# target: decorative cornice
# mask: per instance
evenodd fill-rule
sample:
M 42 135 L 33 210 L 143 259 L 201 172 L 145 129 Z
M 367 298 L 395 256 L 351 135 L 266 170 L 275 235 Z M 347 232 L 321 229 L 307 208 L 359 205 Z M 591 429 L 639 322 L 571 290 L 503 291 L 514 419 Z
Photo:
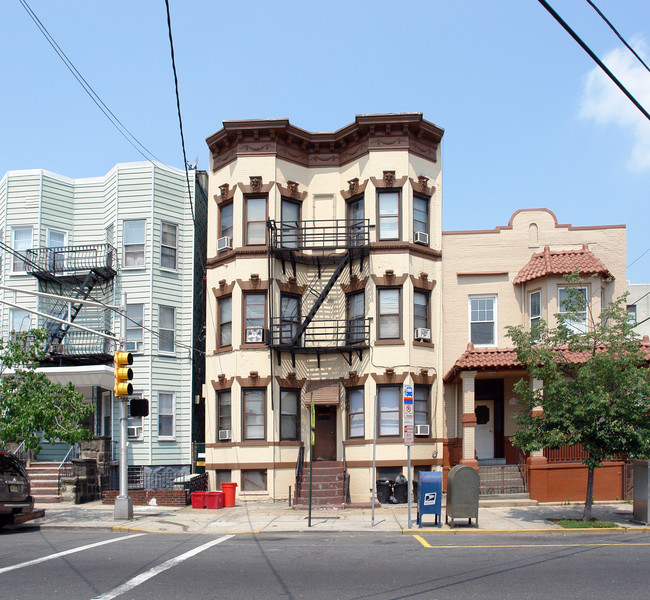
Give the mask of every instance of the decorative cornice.
M 280 388 L 293 389 L 301 389 L 306 381 L 306 379 L 298 379 L 295 373 L 289 373 L 287 377 L 283 378 L 279 376 L 275 376 L 277 384 Z
M 231 202 L 233 199 L 237 187 L 236 183 L 232 188 L 230 188 L 228 182 L 219 186 L 220 194 L 214 195 L 214 199 L 218 206 Z
M 359 183 L 359 178 L 354 178 L 348 181 L 349 186 L 348 190 L 341 190 L 340 193 L 344 200 L 348 200 L 356 196 L 360 196 L 364 194 L 367 185 L 369 180 L 367 178 L 363 183 Z
M 398 179 L 395 178 L 395 171 L 384 171 L 382 178 L 369 177 L 373 184 L 376 189 L 397 189 L 402 188 L 408 179 L 408 176 L 404 176 Z
M 394 370 L 390 368 L 387 368 L 384 374 L 372 373 L 370 374 L 373 379 L 377 385 L 400 384 L 404 382 L 408 376 L 408 372 L 404 372 L 399 374 L 394 372 Z
M 214 295 L 217 299 L 231 295 L 235 285 L 235 281 L 229 284 L 226 284 L 226 280 L 220 280 L 218 288 L 214 287 L 212 289 Z
M 355 275 L 353 275 L 348 284 L 341 284 L 340 287 L 344 294 L 348 294 L 364 290 L 366 286 L 368 279 L 367 275 L 362 281 Z
M 211 269 L 231 262 L 239 258 L 267 258 L 267 248 L 258 246 L 256 247 L 240 247 L 221 253 L 214 257 L 207 259 L 206 264 L 206 268 Z
M 432 385 L 436 378 L 436 373 L 430 374 L 427 369 L 421 369 L 419 373 L 411 372 L 411 377 L 414 385 Z
M 245 196 L 256 195 L 267 195 L 276 183 L 274 182 L 270 182 L 266 184 L 262 184 L 262 178 L 259 176 L 251 176 L 250 179 L 251 182 L 249 186 L 242 183 L 237 184 L 242 192 Z
M 271 381 L 271 376 L 261 377 L 257 376 L 253 376 L 247 377 L 236 376 L 237 381 L 242 388 L 249 388 L 253 387 L 258 388 L 266 388 Z
M 216 390 L 221 390 L 230 389 L 235 378 L 231 377 L 226 379 L 224 375 L 219 375 L 217 380 L 211 380 L 212 387 Z
M 288 282 L 284 282 L 280 281 L 276 282 L 281 293 L 290 294 L 301 296 L 308 287 L 305 285 L 297 285 L 295 278 L 291 277 Z
M 415 193 L 420 195 L 430 197 L 435 193 L 435 186 L 428 186 L 429 178 L 423 176 L 419 176 L 417 181 L 409 177 L 411 184 L 412 188 Z
M 296 201 L 302 203 L 306 199 L 308 195 L 308 191 L 299 192 L 298 188 L 299 184 L 292 181 L 287 181 L 287 187 L 282 186 L 278 181 L 276 184 L 278 189 L 281 195 L 285 197 Z
M 347 378 L 340 377 L 340 381 L 344 388 L 360 387 L 364 386 L 367 379 L 368 375 L 367 373 L 359 377 L 356 371 L 350 371 Z
M 256 278 L 252 277 L 247 281 L 238 278 L 237 283 L 241 290 L 246 292 L 257 291 L 268 291 L 268 281 L 262 280 L 258 277 Z
M 425 120 L 420 113 L 358 115 L 353 123 L 332 133 L 312 133 L 292 125 L 285 119 L 225 121 L 222 129 L 206 139 L 210 152 L 213 172 L 243 156 L 272 156 L 307 167 L 340 167 L 373 151 L 388 151 L 403 150 L 433 162 L 437 161 L 438 148 L 445 131 Z
M 408 274 L 404 274 L 399 276 L 394 275 L 387 270 L 385 275 L 381 277 L 374 274 L 371 275 L 373 281 L 376 287 L 398 287 L 403 285 L 407 278 Z
M 436 283 L 436 280 L 429 280 L 427 274 L 422 272 L 418 278 L 410 274 L 410 279 L 414 288 L 423 290 L 432 291 Z

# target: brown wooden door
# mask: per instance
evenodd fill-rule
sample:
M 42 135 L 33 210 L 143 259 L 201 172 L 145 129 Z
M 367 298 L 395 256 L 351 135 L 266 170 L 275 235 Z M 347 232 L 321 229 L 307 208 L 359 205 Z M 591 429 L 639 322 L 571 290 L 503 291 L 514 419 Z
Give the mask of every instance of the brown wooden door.
M 336 437 L 336 418 L 337 406 L 317 406 L 315 408 L 315 431 L 314 460 L 332 461 L 336 460 L 336 448 L 337 444 Z

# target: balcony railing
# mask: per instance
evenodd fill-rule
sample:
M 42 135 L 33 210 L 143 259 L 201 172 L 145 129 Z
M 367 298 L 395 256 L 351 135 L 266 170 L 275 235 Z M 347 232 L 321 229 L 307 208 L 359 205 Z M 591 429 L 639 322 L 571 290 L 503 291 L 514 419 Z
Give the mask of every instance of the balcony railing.
M 295 222 L 278 222 L 271 220 L 268 225 L 271 232 L 271 247 L 275 249 L 286 249 L 299 251 L 310 250 L 342 249 L 359 248 L 369 245 L 369 219 L 364 219 L 352 221 L 345 219 L 337 220 L 311 220 Z
M 50 355 L 56 357 L 82 357 L 98 355 L 111 355 L 115 349 L 115 342 L 92 333 L 76 329 L 70 329 L 66 334 L 61 343 L 51 345 L 49 349 Z M 111 331 L 102 331 L 101 333 L 112 335 Z
M 93 271 L 104 277 L 111 277 L 115 275 L 117 268 L 117 253 L 115 248 L 109 244 L 95 244 L 93 245 L 83 245 L 64 247 L 44 247 L 29 249 L 25 251 L 27 259 L 26 271 L 34 275 L 64 275 L 72 273 Z
M 346 320 L 312 320 L 304 333 L 294 346 L 292 342 L 298 327 L 298 322 L 291 323 L 281 318 L 273 318 L 271 324 L 269 346 L 276 348 L 290 348 L 296 351 L 314 349 L 331 348 L 335 350 L 342 349 L 359 349 L 368 347 L 370 338 L 370 321 L 366 319 L 353 322 Z

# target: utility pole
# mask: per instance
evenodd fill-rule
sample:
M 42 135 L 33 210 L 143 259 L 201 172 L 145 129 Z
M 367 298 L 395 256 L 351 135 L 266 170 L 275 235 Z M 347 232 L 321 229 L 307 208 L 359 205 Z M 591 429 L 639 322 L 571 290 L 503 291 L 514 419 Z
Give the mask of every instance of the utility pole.
M 119 436 L 120 440 L 119 481 L 119 494 L 115 500 L 114 509 L 114 520 L 128 520 L 133 518 L 133 503 L 128 494 L 128 449 L 127 445 L 128 435 L 127 427 L 128 423 L 127 412 L 128 399 L 121 389 L 115 389 L 115 396 L 120 401 L 119 412 L 120 421 Z M 120 309 L 121 316 L 120 333 L 120 353 L 116 353 L 115 370 L 115 380 L 122 379 L 118 372 L 122 367 L 118 362 L 117 357 L 122 355 L 127 356 L 126 349 L 126 335 L 127 321 L 126 312 L 127 296 L 126 292 L 122 290 Z M 130 377 L 126 377 L 127 380 L 132 378 L 132 373 Z

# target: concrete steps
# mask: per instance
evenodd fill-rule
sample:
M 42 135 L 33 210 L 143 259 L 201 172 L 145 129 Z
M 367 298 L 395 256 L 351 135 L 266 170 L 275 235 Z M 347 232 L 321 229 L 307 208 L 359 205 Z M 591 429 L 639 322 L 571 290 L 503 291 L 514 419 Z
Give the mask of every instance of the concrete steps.
M 33 461 L 27 469 L 31 483 L 31 493 L 34 498 L 36 503 L 40 504 L 45 503 L 53 503 L 60 502 L 61 498 L 58 487 L 59 482 L 58 477 L 60 463 L 56 462 Z
M 517 465 L 507 465 L 479 465 L 479 476 L 480 480 L 479 491 L 481 495 L 518 494 L 526 494 L 525 481 Z

